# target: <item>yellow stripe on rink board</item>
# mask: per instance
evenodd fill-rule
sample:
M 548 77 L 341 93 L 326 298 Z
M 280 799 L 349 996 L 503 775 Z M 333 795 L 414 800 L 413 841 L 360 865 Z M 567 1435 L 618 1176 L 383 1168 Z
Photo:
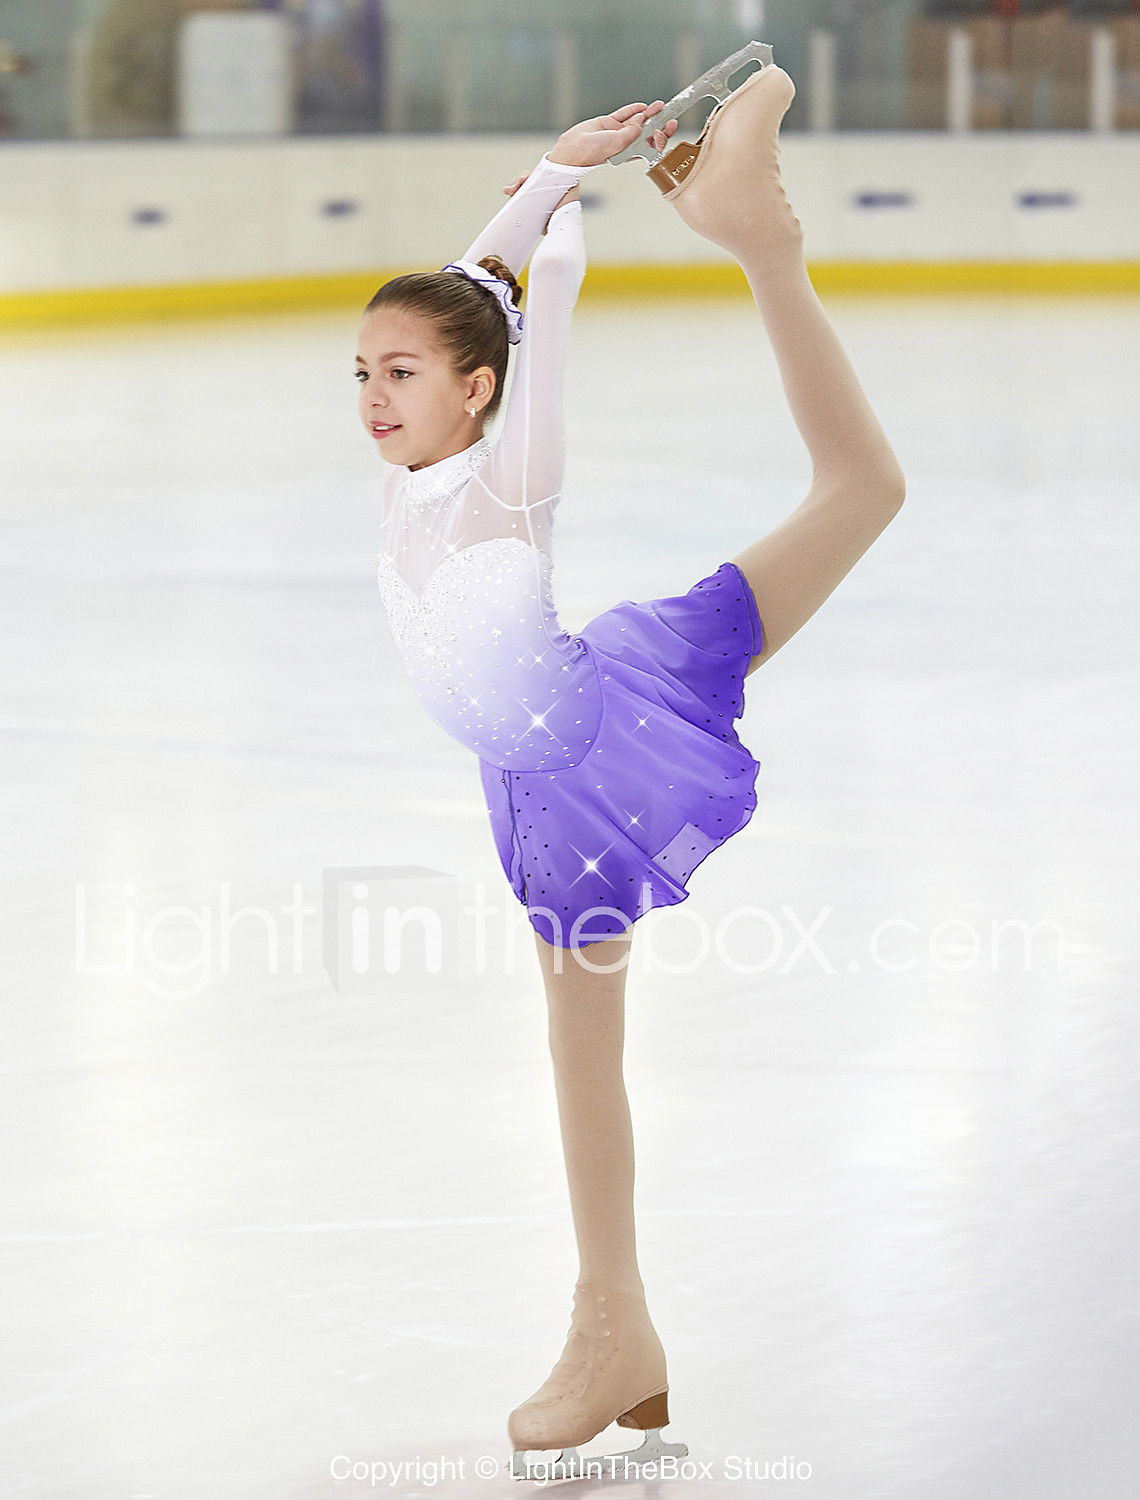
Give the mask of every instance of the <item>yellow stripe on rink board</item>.
M 874 294 L 1087 295 L 1140 293 L 1140 262 L 908 262 L 890 263 L 852 262 L 813 264 L 809 269 L 819 294 Z
M 363 308 L 382 281 L 400 273 L 399 269 L 374 272 L 228 282 L 89 288 L 0 294 L 0 328 L 74 322 L 106 322 L 347 307 Z
M 333 308 L 363 308 L 379 284 L 393 276 L 418 268 L 379 268 L 374 272 L 229 282 L 92 288 L 0 293 L 0 327 L 36 326 L 72 322 L 103 322 Z M 958 294 L 1041 295 L 1140 294 L 1140 262 L 812 262 L 808 268 L 820 295 L 935 295 Z M 583 297 L 653 297 L 745 294 L 747 286 L 736 263 L 717 263 L 593 265 L 583 287 Z

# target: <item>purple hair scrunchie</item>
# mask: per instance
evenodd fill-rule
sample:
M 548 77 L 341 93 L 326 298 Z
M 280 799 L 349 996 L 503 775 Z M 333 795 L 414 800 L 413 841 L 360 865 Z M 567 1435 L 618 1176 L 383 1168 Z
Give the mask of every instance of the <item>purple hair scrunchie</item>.
M 464 275 L 493 293 L 499 303 L 506 318 L 508 342 L 513 345 L 520 342 L 524 317 L 512 300 L 512 289 L 507 282 L 491 273 L 488 269 L 477 264 L 462 260 L 445 265 L 442 269 Z

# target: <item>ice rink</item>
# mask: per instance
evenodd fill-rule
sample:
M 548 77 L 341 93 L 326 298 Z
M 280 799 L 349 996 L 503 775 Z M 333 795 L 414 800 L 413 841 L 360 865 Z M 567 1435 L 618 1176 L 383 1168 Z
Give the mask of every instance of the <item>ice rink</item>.
M 535 950 L 494 854 L 474 757 L 429 722 L 403 676 L 375 585 L 379 462 L 355 415 L 352 313 L 8 334 L 0 344 L 3 696 L 3 1335 L 0 1494 L 60 1500 L 297 1500 L 343 1492 L 494 1499 L 531 1492 L 507 1477 L 506 1415 L 544 1380 L 565 1340 L 576 1267 Z M 671 1427 L 703 1475 L 612 1486 L 629 1500 L 789 1494 L 821 1500 L 1132 1500 L 1138 1472 L 1140 1056 L 1137 967 L 1140 573 L 1140 301 L 833 300 L 828 305 L 909 479 L 905 508 L 817 615 L 748 682 L 741 736 L 762 765 L 754 820 L 694 874 L 689 901 L 639 923 L 629 984 L 627 1073 L 638 1152 L 639 1247 L 649 1306 L 669 1357 Z M 805 493 L 809 469 L 750 301 L 593 302 L 578 309 L 568 378 L 569 468 L 558 524 L 555 596 L 570 631 L 619 601 L 680 593 L 779 521 Z M 441 870 L 515 919 L 516 944 L 448 988 L 338 995 L 321 959 L 323 871 L 404 866 Z M 640 1436 L 611 1428 L 588 1452 L 627 1450 Z

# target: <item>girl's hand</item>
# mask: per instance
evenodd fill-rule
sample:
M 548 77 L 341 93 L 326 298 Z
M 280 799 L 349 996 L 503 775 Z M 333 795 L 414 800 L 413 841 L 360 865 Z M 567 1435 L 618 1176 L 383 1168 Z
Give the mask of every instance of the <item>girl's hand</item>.
M 576 126 L 562 136 L 549 155 L 552 162 L 573 165 L 600 165 L 635 140 L 645 121 L 664 107 L 661 100 L 651 105 L 631 104 L 606 117 L 599 117 Z M 676 131 L 678 122 L 672 118 L 649 137 L 649 142 L 659 151 L 664 150 L 668 140 Z M 521 173 L 503 188 L 503 194 L 513 196 L 528 179 L 529 173 Z M 573 189 L 557 206 L 561 206 L 577 195 Z M 559 153 L 564 149 L 576 154 L 573 158 Z M 583 160 L 583 153 L 591 154 L 595 159 Z
M 629 145 L 637 138 L 646 120 L 664 108 L 664 102 L 659 100 L 648 106 L 640 103 L 625 105 L 611 115 L 585 121 L 564 132 L 548 155 L 552 162 L 580 167 L 600 165 Z M 654 132 L 654 142 L 658 150 L 677 128 L 677 120 L 670 120 L 659 130 Z

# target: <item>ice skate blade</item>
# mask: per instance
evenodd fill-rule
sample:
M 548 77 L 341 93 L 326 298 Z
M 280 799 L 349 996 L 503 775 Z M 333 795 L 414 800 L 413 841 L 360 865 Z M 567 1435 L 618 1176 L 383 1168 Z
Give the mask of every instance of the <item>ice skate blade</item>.
M 760 61 L 761 71 L 773 63 L 772 44 L 753 41 L 704 73 L 667 103 L 662 110 L 647 120 L 638 138 L 628 146 L 608 160 L 612 167 L 641 156 L 652 167 L 660 161 L 664 151 L 650 144 L 648 139 L 670 119 L 679 119 L 689 108 L 704 98 L 712 98 L 722 105 L 731 97 L 729 81 L 738 70 L 750 61 Z
M 558 1480 L 586 1477 L 585 1461 L 579 1454 L 576 1448 L 567 1448 L 560 1451 L 556 1458 L 528 1463 L 525 1450 L 515 1450 L 512 1454 L 510 1471 L 514 1479 L 537 1481 L 543 1483 Z
M 588 1457 L 580 1455 L 575 1447 L 562 1450 L 555 1459 L 528 1464 L 525 1451 L 515 1450 L 511 1460 L 511 1475 L 517 1479 L 527 1479 L 543 1483 L 555 1480 L 583 1478 L 630 1479 L 663 1477 L 660 1465 L 663 1459 L 688 1457 L 688 1447 L 683 1443 L 667 1443 L 662 1440 L 660 1429 L 646 1430 L 644 1441 L 638 1448 L 620 1453 Z M 655 1465 L 648 1473 L 643 1473 L 643 1467 Z

